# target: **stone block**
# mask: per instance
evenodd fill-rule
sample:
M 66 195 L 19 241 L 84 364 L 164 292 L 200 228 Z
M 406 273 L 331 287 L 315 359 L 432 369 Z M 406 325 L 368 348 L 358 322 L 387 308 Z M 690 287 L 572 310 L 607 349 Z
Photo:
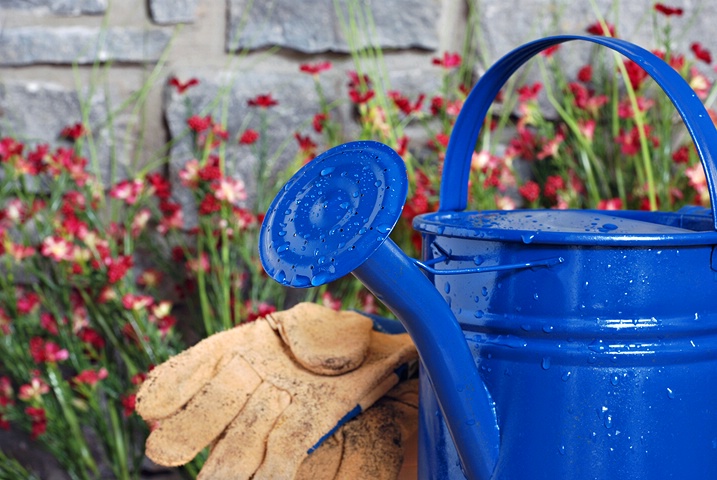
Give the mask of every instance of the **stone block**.
M 57 15 L 63 15 L 72 16 L 101 14 L 105 12 L 107 8 L 107 0 L 0 0 L 0 10 L 5 9 L 31 10 L 35 11 L 46 12 Z
M 7 82 L 0 85 L 0 137 L 11 136 L 20 140 L 29 145 L 48 144 L 53 148 L 59 146 L 73 146 L 68 140 L 60 138 L 61 130 L 82 120 L 80 98 L 76 91 L 65 89 L 52 83 L 23 83 Z M 114 180 L 126 178 L 128 171 L 128 162 L 126 158 L 122 135 L 126 128 L 126 118 L 119 116 L 111 124 L 107 123 L 108 116 L 107 105 L 119 103 L 99 92 L 83 100 L 89 112 L 89 122 L 96 150 L 95 165 L 89 149 L 80 153 L 89 160 L 88 171 L 99 176 L 107 186 L 113 178 L 113 162 L 116 174 Z
M 171 33 L 163 30 L 128 27 L 115 27 L 106 29 L 87 27 L 45 27 L 33 26 L 29 27 L 8 28 L 3 31 L 0 46 L 0 66 L 18 66 L 36 64 L 90 64 L 96 61 L 108 61 L 126 63 L 156 62 L 170 41 Z
M 340 0 L 342 15 L 337 15 L 333 0 L 309 0 L 298 2 L 291 0 L 229 0 L 229 9 L 227 33 L 227 51 L 233 51 L 244 48 L 255 49 L 276 45 L 305 53 L 349 51 L 349 44 L 341 26 L 348 21 L 349 16 L 358 19 L 360 33 L 356 35 L 357 45 L 366 45 L 369 37 L 373 45 L 388 49 L 399 48 L 415 48 L 431 50 L 438 48 L 438 20 L 440 13 L 440 0 L 394 0 L 390 1 L 370 0 L 360 2 L 353 0 Z
M 197 4 L 197 0 L 149 0 L 149 8 L 153 23 L 161 24 L 191 23 L 195 21 L 195 12 Z

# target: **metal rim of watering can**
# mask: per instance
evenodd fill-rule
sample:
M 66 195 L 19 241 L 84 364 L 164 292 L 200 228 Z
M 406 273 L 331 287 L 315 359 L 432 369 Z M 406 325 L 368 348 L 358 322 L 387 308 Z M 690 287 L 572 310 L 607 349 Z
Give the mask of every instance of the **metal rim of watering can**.
M 298 171 L 274 199 L 263 222 L 259 242 L 260 258 L 267 274 L 283 285 L 302 288 L 322 285 L 349 274 L 362 264 L 383 242 L 400 218 L 407 195 L 408 185 L 405 163 L 393 149 L 374 140 L 345 143 L 322 153 Z
M 548 37 L 525 44 L 502 57 L 482 76 L 467 98 L 457 119 L 446 151 L 440 194 L 439 212 L 455 212 L 464 210 L 467 206 L 470 160 L 487 112 L 494 99 L 510 76 L 529 59 L 548 47 L 574 40 L 583 40 L 607 47 L 623 55 L 641 66 L 665 92 L 682 118 L 695 146 L 704 170 L 711 199 L 711 209 L 714 229 L 717 230 L 717 168 L 715 159 L 717 155 L 717 131 L 705 107 L 685 80 L 670 66 L 654 54 L 643 48 L 616 38 L 597 36 L 562 35 Z M 717 232 L 711 231 L 677 235 L 681 242 L 692 244 L 711 244 L 717 242 Z M 637 241 L 654 241 L 657 239 L 636 237 Z M 661 237 L 662 241 L 669 242 L 675 238 Z M 618 241 L 629 241 L 633 239 L 627 236 Z M 600 240 L 611 239 L 606 235 Z M 694 238 L 682 239 L 689 236 Z

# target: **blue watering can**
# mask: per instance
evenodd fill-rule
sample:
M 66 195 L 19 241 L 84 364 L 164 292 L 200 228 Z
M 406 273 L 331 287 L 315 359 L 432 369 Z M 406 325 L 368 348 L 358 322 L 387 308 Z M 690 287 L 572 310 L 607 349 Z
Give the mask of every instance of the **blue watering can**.
M 393 149 L 375 142 L 352 142 L 326 151 L 300 170 L 274 199 L 261 229 L 260 254 L 266 272 L 282 284 L 297 287 L 318 286 L 352 273 L 397 315 L 416 344 L 421 360 L 419 431 L 419 476 L 432 479 L 717 479 L 717 211 L 716 130 L 705 108 L 680 75 L 652 53 L 624 41 L 605 37 L 555 36 L 528 43 L 506 55 L 481 77 L 458 116 L 445 159 L 439 211 L 417 217 L 413 225 L 423 236 L 423 261 L 409 258 L 387 237 L 399 218 L 407 193 L 405 166 Z M 695 210 L 668 212 L 569 210 L 465 211 L 470 161 L 485 114 L 502 85 L 517 68 L 543 49 L 570 40 L 583 40 L 606 46 L 637 62 L 665 91 L 684 120 L 702 162 L 712 200 L 711 216 Z

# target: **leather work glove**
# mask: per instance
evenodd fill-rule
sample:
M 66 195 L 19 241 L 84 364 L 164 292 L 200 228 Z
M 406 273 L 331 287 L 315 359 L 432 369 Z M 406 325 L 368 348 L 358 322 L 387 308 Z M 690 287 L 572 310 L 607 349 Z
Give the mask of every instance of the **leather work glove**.
M 373 331 L 373 321 L 355 312 L 338 312 L 312 303 L 304 303 L 282 312 L 277 312 L 251 323 L 211 336 L 152 370 L 138 392 L 136 408 L 141 417 L 156 425 L 146 442 L 146 455 L 160 465 L 173 466 L 187 463 L 207 445 L 212 445 L 211 453 L 200 474 L 202 478 L 217 479 L 295 479 L 303 462 L 323 441 L 334 437 L 338 428 L 367 408 L 398 382 L 396 370 L 417 358 L 415 348 L 407 334 L 389 335 Z M 345 424 L 341 429 L 346 442 Z
M 406 442 L 416 433 L 418 424 L 418 379 L 412 379 L 399 384 L 367 410 L 341 427 L 332 437 L 328 439 L 314 452 L 305 459 L 301 466 L 296 480 L 396 480 L 401 470 L 406 450 Z

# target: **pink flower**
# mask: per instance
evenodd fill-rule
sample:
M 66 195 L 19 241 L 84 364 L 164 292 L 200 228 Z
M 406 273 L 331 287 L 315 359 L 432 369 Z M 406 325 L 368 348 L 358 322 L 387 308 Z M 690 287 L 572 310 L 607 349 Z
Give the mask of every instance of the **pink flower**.
M 462 62 L 462 58 L 458 53 L 454 53 L 444 52 L 443 57 L 441 58 L 433 58 L 432 63 L 447 69 L 455 68 L 460 66 Z
M 233 210 L 235 224 L 240 231 L 244 231 L 250 228 L 256 227 L 258 223 L 256 216 L 252 212 L 248 210 L 243 208 L 235 207 Z
M 69 352 L 65 349 L 61 349 L 56 343 L 49 341 L 45 342 L 41 337 L 32 337 L 29 342 L 29 347 L 30 353 L 35 363 L 53 363 L 66 360 L 69 356 Z
M 220 179 L 219 182 L 214 184 L 216 190 L 215 190 L 214 194 L 217 199 L 232 204 L 234 204 L 240 201 L 246 200 L 247 196 L 244 183 L 241 179 L 225 178 Z
M 188 89 L 199 84 L 199 80 L 195 78 L 190 79 L 185 82 L 181 82 L 177 77 L 172 77 L 169 81 L 169 85 L 175 87 L 176 91 L 180 94 L 182 94 Z
M 143 208 L 137 212 L 135 216 L 132 221 L 131 228 L 131 234 L 133 238 L 138 237 L 141 232 L 145 229 L 151 217 L 151 212 L 148 208 Z
M 172 202 L 164 201 L 160 203 L 160 208 L 163 214 L 157 229 L 161 234 L 165 234 L 171 230 L 183 228 L 184 224 L 183 219 L 183 214 L 180 205 Z
M 208 254 L 206 252 L 202 252 L 200 258 L 196 258 L 188 259 L 186 263 L 186 267 L 188 271 L 197 273 L 201 270 L 204 272 L 208 272 L 210 268 L 210 263 Z
M 122 299 L 122 303 L 125 309 L 135 311 L 139 311 L 149 307 L 154 304 L 154 300 L 151 296 L 145 295 L 137 295 L 129 293 L 124 295 Z
M 322 304 L 327 307 L 337 311 L 341 309 L 342 304 L 340 299 L 335 298 L 330 292 L 326 291 L 322 296 Z
M 112 187 L 109 192 L 110 197 L 122 200 L 129 205 L 134 205 L 137 201 L 144 188 L 144 182 L 140 179 L 136 179 L 132 180 L 122 180 Z
M 246 129 L 243 133 L 239 139 L 239 144 L 250 145 L 255 143 L 259 138 L 259 134 L 256 130 L 250 129 Z
M 699 163 L 686 168 L 685 173 L 689 181 L 689 185 L 695 190 L 699 197 L 700 203 L 705 206 L 709 201 L 709 192 L 707 188 L 707 183 L 705 174 L 701 164 Z
M 602 210 L 622 210 L 622 200 L 619 198 L 613 198 L 611 199 L 606 199 L 600 200 L 597 206 L 597 209 Z
M 332 63 L 328 61 L 324 62 L 319 62 L 312 64 L 301 64 L 299 68 L 301 72 L 306 73 L 313 75 L 317 75 L 322 72 L 330 70 L 332 67 Z
M 200 168 L 198 160 L 192 159 L 187 162 L 182 170 L 180 170 L 179 175 L 180 180 L 183 186 L 190 188 L 194 188 L 198 185 L 199 179 L 198 173 Z
M 72 380 L 77 384 L 85 384 L 91 386 L 96 385 L 99 381 L 104 379 L 108 377 L 108 372 L 106 368 L 102 367 L 97 371 L 90 369 L 84 370 L 75 376 Z
M 51 236 L 45 238 L 42 243 L 40 250 L 42 255 L 50 258 L 57 262 L 64 261 L 71 261 L 73 258 L 75 245 L 58 236 Z
M 21 295 L 17 300 L 17 305 L 18 313 L 23 314 L 27 314 L 31 312 L 38 306 L 40 302 L 40 298 L 38 294 L 34 292 L 26 292 Z
M 24 401 L 34 401 L 39 400 L 41 396 L 49 392 L 50 389 L 48 384 L 39 377 L 36 376 L 31 379 L 30 383 L 19 386 L 18 398 Z

